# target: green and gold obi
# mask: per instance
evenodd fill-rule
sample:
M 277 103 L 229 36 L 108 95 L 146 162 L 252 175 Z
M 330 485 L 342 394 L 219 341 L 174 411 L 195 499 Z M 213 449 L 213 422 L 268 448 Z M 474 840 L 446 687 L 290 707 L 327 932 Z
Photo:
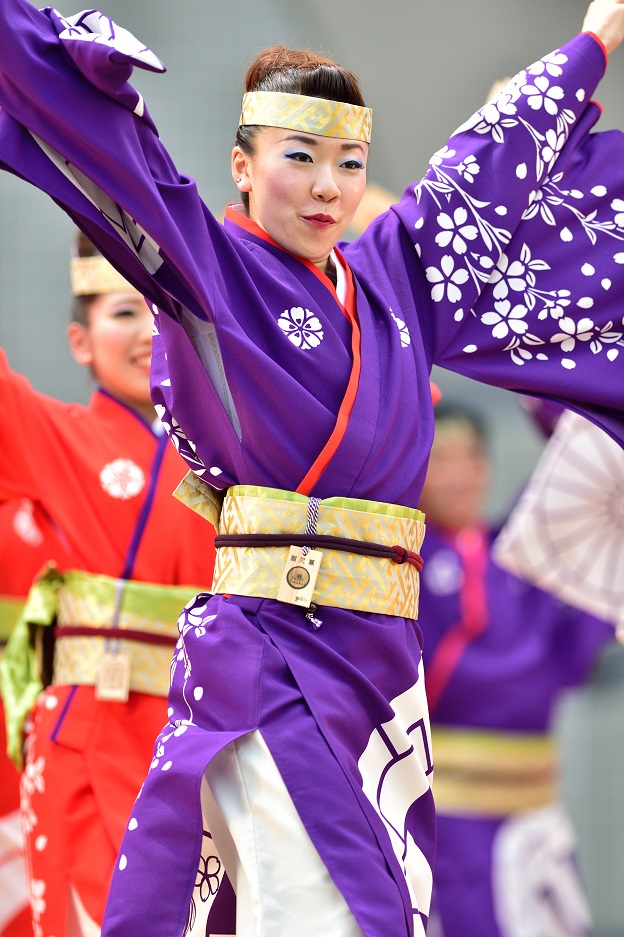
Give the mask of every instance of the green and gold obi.
M 129 690 L 164 697 L 168 694 L 171 656 L 178 636 L 177 619 L 184 606 L 199 589 L 192 586 L 163 586 L 96 575 L 80 571 L 60 572 L 51 565 L 32 587 L 21 614 L 13 629 L 0 665 L 0 675 L 6 713 L 9 754 L 16 763 L 21 761 L 22 724 L 46 682 L 61 685 L 96 685 L 104 651 L 114 644 L 114 652 L 130 658 Z M 51 673 L 44 657 L 52 624 L 55 635 Z

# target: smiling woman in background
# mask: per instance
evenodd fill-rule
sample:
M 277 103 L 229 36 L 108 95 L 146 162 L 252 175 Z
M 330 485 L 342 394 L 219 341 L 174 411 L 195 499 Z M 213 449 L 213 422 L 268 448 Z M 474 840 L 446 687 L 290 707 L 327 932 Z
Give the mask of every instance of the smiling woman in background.
M 211 581 L 213 562 L 212 529 L 170 496 L 183 474 L 182 465 L 154 413 L 148 392 L 153 320 L 144 300 L 107 262 L 81 234 L 70 266 L 74 299 L 68 337 L 74 360 L 90 369 L 97 386 L 87 407 L 63 403 L 36 392 L 24 377 L 12 371 L 0 350 L 0 497 L 27 498 L 48 530 L 45 559 L 55 563 L 35 586 L 10 639 L 2 665 L 11 755 L 21 767 L 23 722 L 28 714 L 30 719 L 22 784 L 22 819 L 26 835 L 34 932 L 39 935 L 94 934 L 100 927 L 114 861 L 130 809 L 150 760 L 155 737 L 165 719 L 171 649 L 177 637 L 176 618 L 194 589 Z M 44 671 L 39 674 L 30 640 L 31 624 L 43 625 Z M 106 683 L 104 667 L 111 664 L 122 679 Z M 53 666 L 50 639 L 54 630 Z

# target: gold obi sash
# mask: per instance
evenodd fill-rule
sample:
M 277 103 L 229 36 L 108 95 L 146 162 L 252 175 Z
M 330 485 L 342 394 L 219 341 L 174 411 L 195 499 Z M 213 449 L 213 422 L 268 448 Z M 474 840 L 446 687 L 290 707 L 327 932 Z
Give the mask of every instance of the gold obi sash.
M 547 735 L 509 734 L 492 731 L 472 731 L 467 729 L 435 727 L 432 731 L 432 747 L 435 770 L 432 790 L 437 811 L 441 814 L 472 816 L 505 816 L 550 805 L 557 799 L 557 770 L 556 747 L 553 738 Z
M 417 619 L 419 592 L 419 573 L 415 566 L 407 563 L 398 564 L 386 558 L 363 555 L 322 547 L 323 557 L 313 596 L 314 605 L 336 607 Z M 175 494 L 182 501 L 216 524 L 218 535 L 301 535 L 305 533 L 309 498 L 298 493 L 264 487 L 236 486 L 228 489 L 219 511 L 214 492 L 196 476 L 187 476 Z M 419 553 L 425 533 L 424 516 L 420 511 L 401 506 L 371 501 L 337 497 L 321 500 L 316 526 L 316 535 L 362 541 L 391 547 L 399 545 L 414 553 Z M 289 551 L 287 546 L 226 546 L 217 549 L 212 592 L 276 599 Z
M 8 753 L 19 768 L 22 757 L 22 729 L 26 717 L 46 683 L 73 685 L 96 685 L 102 657 L 110 642 L 112 650 L 130 657 L 130 690 L 164 697 L 168 695 L 170 664 L 174 646 L 178 638 L 177 619 L 184 606 L 198 590 L 192 586 L 163 586 L 74 571 L 62 574 L 51 565 L 32 587 L 20 617 L 13 630 L 0 664 L 0 678 L 7 720 Z M 52 635 L 51 625 L 55 625 L 54 657 L 51 676 L 46 652 Z
M 163 697 L 168 695 L 170 666 L 173 650 L 178 637 L 177 620 L 184 606 L 198 590 L 191 587 L 160 586 L 134 581 L 121 581 L 101 575 L 95 576 L 79 570 L 64 574 L 64 581 L 58 592 L 52 683 L 70 685 L 95 685 L 107 639 L 114 642 L 115 651 L 131 657 L 130 690 Z

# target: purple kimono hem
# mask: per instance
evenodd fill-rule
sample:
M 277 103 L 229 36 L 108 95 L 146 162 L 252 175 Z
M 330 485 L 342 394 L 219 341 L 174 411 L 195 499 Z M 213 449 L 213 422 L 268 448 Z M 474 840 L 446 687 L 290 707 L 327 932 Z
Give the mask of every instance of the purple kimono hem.
M 155 868 L 167 868 L 166 901 L 150 896 L 151 907 L 158 900 L 157 922 L 163 934 L 183 934 L 194 886 L 202 839 L 200 783 L 207 764 L 224 745 L 245 733 L 260 729 L 310 836 L 365 934 L 379 936 L 389 933 L 422 933 L 429 906 L 415 907 L 401 867 L 404 854 L 418 843 L 425 868 L 433 863 L 434 816 L 428 776 L 431 771 L 427 723 L 419 719 L 403 736 L 400 704 L 396 711 L 387 701 L 413 696 L 413 713 L 422 712 L 422 680 L 419 670 L 418 631 L 411 621 L 323 608 L 323 628 L 311 633 L 300 610 L 265 600 L 200 596 L 187 607 L 180 620 L 181 636 L 173 663 L 170 723 L 158 739 L 155 756 L 121 848 L 118 871 L 105 922 L 106 934 L 142 933 L 142 904 L 134 917 L 131 896 L 143 892 Z M 406 662 L 399 673 L 363 656 L 358 670 L 352 656 L 354 639 L 366 646 L 383 622 L 390 648 Z M 397 832 L 386 809 L 386 800 L 403 819 Z M 383 726 L 384 760 L 380 766 L 376 726 Z M 375 788 L 377 809 L 373 809 L 363 788 Z M 397 850 L 388 833 L 403 843 Z M 359 756 L 369 745 L 369 759 Z M 399 766 L 400 782 L 393 776 Z

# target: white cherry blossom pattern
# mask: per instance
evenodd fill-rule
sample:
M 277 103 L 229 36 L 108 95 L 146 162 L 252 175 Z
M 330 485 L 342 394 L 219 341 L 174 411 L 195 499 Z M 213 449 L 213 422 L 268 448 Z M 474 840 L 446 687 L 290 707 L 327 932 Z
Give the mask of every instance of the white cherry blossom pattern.
M 599 290 L 609 290 L 614 282 L 613 271 L 575 247 L 579 273 L 588 281 L 585 287 L 575 280 L 574 291 L 559 284 L 551 261 L 533 255 L 527 243 L 513 239 L 504 219 L 515 225 L 503 196 L 500 204 L 478 198 L 482 144 L 477 140 L 473 151 L 466 132 L 491 136 L 494 147 L 506 141 L 511 133 L 524 142 L 518 150 L 516 177 L 521 182 L 531 180 L 533 187 L 520 221 L 555 229 L 564 246 L 583 237 L 593 246 L 602 238 L 624 241 L 624 197 L 614 190 L 611 200 L 605 184 L 593 173 L 590 191 L 580 191 L 572 185 L 566 187 L 564 172 L 553 171 L 576 118 L 576 102 L 584 102 L 592 90 L 577 86 L 565 97 L 563 75 L 568 56 L 559 49 L 522 72 L 460 128 L 461 145 L 452 140 L 432 157 L 428 174 L 414 190 L 418 203 L 428 206 L 414 223 L 413 242 L 418 255 L 422 259 L 433 302 L 459 322 L 472 314 L 516 365 L 535 364 L 558 355 L 561 365 L 570 371 L 578 363 L 572 358 L 585 348 L 615 361 L 624 342 L 618 324 L 599 327 L 588 316 Z M 431 226 L 423 223 L 430 217 L 433 203 L 437 228 L 432 237 L 439 252 L 431 251 Z M 612 253 L 613 262 L 624 264 L 624 250 Z M 553 322 L 552 333 L 536 327 L 539 322 Z M 471 341 L 463 349 L 469 355 L 477 345 Z M 574 110 L 565 103 L 575 97 Z M 553 236 L 550 232 L 544 236 L 548 245 Z M 532 243 L 540 243 L 531 230 Z
M 621 331 L 614 330 L 612 320 L 596 331 L 590 343 L 590 348 L 594 354 L 600 353 L 603 349 L 604 345 L 612 346 L 616 343 L 624 347 L 623 337 L 624 333 Z M 610 347 L 607 353 L 608 359 L 612 361 L 618 356 L 619 352 L 617 348 Z
M 477 114 L 459 130 L 467 129 L 467 124 L 479 134 L 491 134 L 495 142 L 503 144 L 505 137 L 504 130 L 517 126 L 518 122 L 516 118 L 517 108 L 514 102 L 517 98 L 512 85 L 508 85 L 498 94 L 495 99 L 485 104 Z
M 185 734 L 192 722 L 189 720 L 177 720 L 173 723 L 169 722 L 156 739 L 154 754 L 149 770 L 169 771 L 173 765 L 173 759 L 169 757 L 167 743 L 173 738 L 178 738 Z M 127 828 L 131 832 L 138 827 L 138 823 L 131 818 Z
M 521 93 L 527 96 L 529 106 L 534 110 L 538 110 L 543 107 L 548 113 L 554 116 L 558 113 L 559 108 L 557 102 L 562 100 L 565 94 L 562 87 L 555 85 L 551 85 L 550 78 L 545 73 L 536 77 L 532 84 L 527 84 L 521 87 Z
M 534 356 L 530 350 L 522 345 L 520 339 L 514 336 L 504 350 L 509 352 L 511 360 L 517 365 L 523 365 L 532 360 Z
M 464 254 L 468 247 L 467 242 L 475 240 L 478 235 L 477 227 L 473 224 L 469 224 L 467 210 L 463 207 L 459 207 L 454 211 L 452 216 L 443 212 L 439 214 L 437 219 L 440 230 L 435 239 L 436 243 L 443 248 L 451 245 L 453 251 L 458 254 Z
M 531 75 L 541 75 L 546 73 L 554 78 L 558 78 L 563 74 L 563 70 L 562 66 L 567 62 L 567 56 L 558 50 L 557 50 L 545 56 L 539 61 L 533 64 L 526 69 L 527 73 Z
M 593 320 L 587 317 L 584 317 L 577 321 L 569 317 L 564 317 L 559 320 L 559 327 L 563 330 L 550 338 L 551 343 L 559 343 L 562 352 L 569 353 L 574 350 L 577 342 L 588 342 L 592 339 L 595 326 Z
M 175 735 L 175 729 L 170 725 L 161 732 L 156 741 L 154 755 L 149 770 L 154 770 L 158 768 L 161 770 L 169 770 L 172 763 L 169 759 L 166 759 L 167 750 L 166 743 Z
M 411 343 L 411 338 L 409 329 L 405 322 L 393 313 L 392 309 L 389 310 L 392 318 L 396 324 L 399 331 L 402 347 L 408 347 Z
M 146 480 L 143 470 L 130 459 L 120 458 L 105 465 L 102 469 L 99 476 L 101 486 L 108 495 L 118 500 L 128 500 L 137 496 L 145 486 Z
M 540 157 L 547 170 L 550 171 L 554 165 L 567 139 L 566 134 L 560 129 L 557 131 L 551 128 L 546 131 L 544 142 L 541 148 Z
M 549 265 L 541 259 L 532 257 L 529 245 L 523 244 L 519 258 L 511 261 L 507 254 L 502 254 L 489 279 L 494 299 L 499 300 L 508 298 L 510 294 L 516 293 L 521 294 L 524 303 L 528 309 L 533 309 L 540 294 L 536 287 L 536 273 L 550 269 Z
M 523 365 L 534 358 L 538 361 L 549 361 L 548 344 L 562 355 L 560 363 L 566 370 L 573 370 L 577 363 L 571 355 L 577 350 L 577 346 L 588 345 L 593 354 L 605 353 L 608 361 L 613 362 L 619 357 L 620 348 L 624 348 L 624 317 L 618 327 L 611 320 L 599 328 L 591 318 L 584 316 L 577 320 L 568 315 L 558 319 L 558 325 L 561 330 L 545 340 L 527 331 L 520 335 L 515 334 L 503 351 L 508 352 L 514 364 Z
M 455 151 L 446 147 L 436 154 L 430 164 L 431 173 L 414 189 L 418 203 L 426 196 L 430 196 L 440 209 L 437 219 L 439 230 L 434 243 L 443 248 L 448 247 L 455 252 L 467 277 L 457 271 L 463 282 L 471 279 L 479 291 L 487 281 L 494 263 L 489 254 L 492 250 L 500 255 L 511 239 L 510 231 L 491 222 L 483 211 L 490 203 L 478 199 L 469 192 L 467 186 L 472 185 L 480 170 L 480 166 L 474 155 L 470 154 L 457 162 L 450 162 L 456 158 Z M 417 232 L 414 241 L 416 251 L 421 256 L 421 245 Z M 446 273 L 445 268 L 449 266 L 449 260 L 445 256 L 441 261 L 442 274 Z M 449 211 L 450 200 L 463 203 Z M 458 322 L 463 316 L 458 309 L 456 316 Z M 451 289 L 448 299 L 453 295 L 457 292 Z M 456 275 L 455 286 L 460 285 Z M 420 229 L 417 222 L 416 232 Z
M 494 338 L 504 339 L 512 332 L 518 334 L 523 334 L 529 329 L 526 320 L 527 310 L 525 306 L 520 304 L 514 306 L 507 300 L 502 300 L 494 303 L 494 311 L 484 313 L 481 317 L 482 324 L 493 326 L 492 333 Z
M 207 592 L 191 598 L 178 618 L 178 628 L 179 634 L 170 669 L 171 684 L 180 664 L 183 668 L 183 678 L 182 697 L 188 709 L 188 717 L 183 719 L 178 718 L 173 721 L 173 709 L 168 709 L 169 723 L 163 730 L 156 741 L 154 756 L 150 765 L 150 770 L 168 771 L 174 763 L 168 753 L 170 740 L 183 735 L 194 722 L 193 704 L 202 700 L 204 688 L 192 687 L 192 665 L 186 646 L 187 635 L 200 640 L 205 635 L 208 625 L 216 619 L 216 615 L 206 615 L 211 596 Z
M 559 289 L 543 297 L 543 305 L 538 313 L 537 318 L 541 320 L 548 318 L 549 316 L 554 319 L 559 319 L 565 315 L 566 308 L 571 305 L 570 291 L 566 289 Z
M 559 51 L 550 57 L 521 72 L 495 96 L 461 126 L 456 133 L 472 130 L 481 135 L 490 135 L 497 144 L 505 143 L 505 131 L 523 125 L 533 140 L 536 150 L 536 177 L 541 180 L 554 161 L 569 133 L 569 129 L 575 118 L 573 112 L 560 106 L 564 96 L 563 88 L 552 82 L 562 74 L 561 66 L 567 62 L 567 56 Z M 536 111 L 543 109 L 549 114 L 556 117 L 556 128 L 545 136 L 541 134 L 519 114 L 517 103 L 521 98 L 525 98 L 530 107 Z M 440 164 L 439 153 L 431 163 L 432 169 Z M 465 165 L 465 159 L 460 165 Z
M 289 340 L 298 348 L 302 350 L 307 350 L 318 347 L 324 336 L 322 324 L 316 315 L 309 310 L 299 306 L 284 311 L 278 318 L 278 324 Z
M 469 184 L 474 182 L 476 177 L 480 171 L 480 167 L 474 155 L 468 155 L 462 162 L 458 164 L 457 169 L 458 174 Z
M 574 118 L 572 112 L 564 109 L 557 117 L 556 128 L 542 135 L 518 115 L 516 103 L 523 94 L 529 99 L 534 88 L 546 95 L 551 103 L 560 100 L 560 90 L 550 90 L 549 78 L 538 74 L 531 82 L 526 71 L 507 85 L 497 96 L 461 127 L 460 131 L 471 129 L 481 134 L 491 133 L 495 142 L 502 143 L 505 138 L 504 130 L 522 124 L 528 132 L 535 146 L 537 179 L 541 179 L 551 167 L 568 135 L 570 125 Z M 426 190 L 443 208 L 443 198 L 448 202 L 457 196 L 462 200 L 469 216 L 465 221 L 476 229 L 485 249 L 491 253 L 493 248 L 503 253 L 511 237 L 510 232 L 486 221 L 482 210 L 490 205 L 472 198 L 460 185 L 455 173 L 465 182 L 465 165 L 476 163 L 476 158 L 472 153 L 453 167 L 450 161 L 455 152 L 447 148 L 437 154 L 431 164 L 430 178 L 421 183 L 419 195 Z M 469 257 L 464 250 L 463 263 L 477 287 L 484 282 L 483 256 L 473 255 Z M 441 212 L 438 221 L 443 229 L 438 236 L 443 243 L 448 232 L 448 212 Z M 568 59 L 562 54 L 555 54 L 548 66 L 555 71 Z M 462 239 L 451 245 L 457 254 L 461 254 Z M 500 216 L 505 214 L 504 207 L 495 206 L 494 211 Z M 546 108 L 550 111 L 558 105 L 549 103 Z M 540 71 L 547 71 L 547 66 L 540 66 Z M 534 211 L 538 211 L 541 206 L 536 204 Z M 474 173 L 469 180 L 474 181 Z
M 454 150 L 451 149 L 446 145 L 433 154 L 430 160 L 430 165 L 435 166 L 440 165 L 446 161 L 453 158 L 456 155 Z
M 457 304 L 461 302 L 462 294 L 460 287 L 468 281 L 470 274 L 462 267 L 456 268 L 454 258 L 450 255 L 444 255 L 441 260 L 441 265 L 440 269 L 431 266 L 426 268 L 426 276 L 428 281 L 434 284 L 431 293 L 431 297 L 434 302 L 439 302 L 447 298 L 449 302 Z

